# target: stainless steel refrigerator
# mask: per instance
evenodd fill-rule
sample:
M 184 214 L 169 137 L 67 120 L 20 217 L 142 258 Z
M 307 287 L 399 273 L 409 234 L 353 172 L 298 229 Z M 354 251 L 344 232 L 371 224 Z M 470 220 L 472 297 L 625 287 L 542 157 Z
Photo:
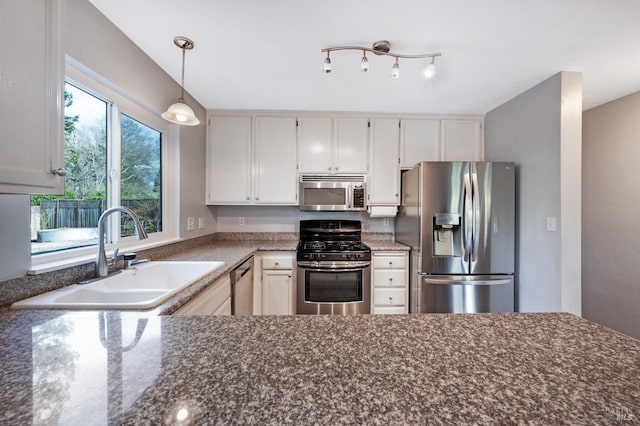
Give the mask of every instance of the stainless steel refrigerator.
M 411 246 L 409 313 L 434 312 L 464 313 L 487 312 L 512 312 L 514 307 L 515 221 L 515 163 L 493 162 L 422 162 L 402 175 L 401 207 L 395 223 L 396 241 Z

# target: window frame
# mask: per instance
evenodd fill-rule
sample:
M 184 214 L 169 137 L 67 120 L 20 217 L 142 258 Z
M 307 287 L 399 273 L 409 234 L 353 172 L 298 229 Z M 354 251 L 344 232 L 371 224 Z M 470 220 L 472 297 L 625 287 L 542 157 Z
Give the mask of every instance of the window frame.
M 121 144 L 120 127 L 121 113 L 161 133 L 161 163 L 162 183 L 161 198 L 163 231 L 150 234 L 148 239 L 139 240 L 134 236 L 120 237 L 120 212 L 111 215 L 107 232 L 106 251 L 111 252 L 117 247 L 120 251 L 152 247 L 165 244 L 179 240 L 177 221 L 179 204 L 179 131 L 178 126 L 169 123 L 162 119 L 159 112 L 126 94 L 126 92 L 101 76 L 67 56 L 66 60 L 64 81 L 69 83 L 107 103 L 107 206 L 112 207 L 118 205 L 114 200 L 120 201 L 120 152 Z M 88 257 L 97 255 L 97 245 L 31 255 L 31 272 L 58 269 L 50 266 L 54 264 L 62 268 L 75 264 L 85 263 Z

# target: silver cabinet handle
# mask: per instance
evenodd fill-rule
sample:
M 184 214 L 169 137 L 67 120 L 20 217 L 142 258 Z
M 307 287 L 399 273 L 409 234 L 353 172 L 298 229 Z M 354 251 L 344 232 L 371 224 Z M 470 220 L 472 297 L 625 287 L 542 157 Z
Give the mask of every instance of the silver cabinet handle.
M 55 175 L 63 177 L 66 176 L 67 173 L 65 169 L 63 168 L 59 168 L 51 171 L 52 174 Z

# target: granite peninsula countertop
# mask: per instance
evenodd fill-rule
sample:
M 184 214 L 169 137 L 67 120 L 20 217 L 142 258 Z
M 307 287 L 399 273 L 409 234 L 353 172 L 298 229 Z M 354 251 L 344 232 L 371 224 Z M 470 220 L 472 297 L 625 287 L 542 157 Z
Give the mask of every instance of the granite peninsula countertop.
M 1 314 L 0 376 L 3 382 L 1 424 L 289 424 L 527 424 L 638 424 L 640 413 L 640 341 L 569 314 L 432 314 L 410 315 L 202 317 L 137 317 L 131 313 L 107 312 L 79 312 L 56 314 L 50 311 L 14 311 Z

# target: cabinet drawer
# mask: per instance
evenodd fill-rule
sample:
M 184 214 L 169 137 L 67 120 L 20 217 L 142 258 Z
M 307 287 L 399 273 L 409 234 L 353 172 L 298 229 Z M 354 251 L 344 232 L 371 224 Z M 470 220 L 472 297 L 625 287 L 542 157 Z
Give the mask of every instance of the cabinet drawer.
M 373 270 L 373 283 L 374 287 L 403 287 L 406 285 L 405 278 L 405 270 L 390 270 L 386 269 L 384 270 Z
M 262 258 L 262 269 L 292 269 L 293 265 L 293 258 L 286 256 L 266 256 Z
M 374 254 L 373 259 L 373 269 L 402 269 L 406 268 L 407 264 L 406 259 L 406 255 L 378 255 L 380 256 Z
M 224 278 L 217 281 L 211 286 L 198 295 L 191 301 L 174 313 L 174 315 L 213 315 L 225 302 L 229 298 L 231 294 L 230 278 L 228 274 Z
M 404 314 L 408 313 L 407 310 L 406 306 L 390 307 L 385 307 L 374 307 L 373 310 L 373 314 Z
M 373 296 L 375 306 L 401 306 L 406 304 L 406 298 L 405 300 L 406 293 L 404 288 L 396 289 L 391 289 L 387 288 L 383 289 L 376 288 L 378 289 L 374 289 L 374 298 Z

